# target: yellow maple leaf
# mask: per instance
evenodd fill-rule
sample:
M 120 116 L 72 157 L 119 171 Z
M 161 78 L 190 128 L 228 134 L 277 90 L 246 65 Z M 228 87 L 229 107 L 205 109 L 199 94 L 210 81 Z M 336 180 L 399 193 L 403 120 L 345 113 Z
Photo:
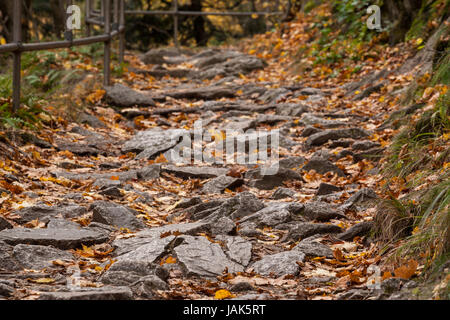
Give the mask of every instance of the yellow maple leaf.
M 222 290 L 218 290 L 215 294 L 215 296 L 214 298 L 218 300 L 221 300 L 229 298 L 233 298 L 235 296 L 232 293 L 227 290 L 223 289 L 220 289 Z
M 37 279 L 28 279 L 29 281 L 40 284 L 47 284 L 52 283 L 56 280 L 52 278 L 39 278 Z

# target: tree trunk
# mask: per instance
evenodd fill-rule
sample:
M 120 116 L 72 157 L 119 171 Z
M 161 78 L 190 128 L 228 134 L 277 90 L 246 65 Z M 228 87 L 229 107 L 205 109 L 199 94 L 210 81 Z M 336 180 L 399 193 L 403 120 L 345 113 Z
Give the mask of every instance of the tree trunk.
M 422 0 L 385 0 L 383 5 L 382 12 L 386 14 L 391 25 L 389 36 L 391 45 L 403 41 L 412 24 L 422 5 Z
M 65 28 L 65 9 L 66 11 L 65 4 L 66 0 L 50 0 L 50 6 L 52 11 L 54 26 L 54 31 L 58 37 L 61 37 L 64 32 Z
M 208 39 L 208 36 L 205 30 L 205 21 L 204 16 L 197 16 L 193 18 L 193 27 L 194 37 L 198 46 L 202 46 L 205 45 Z M 201 0 L 192 0 L 190 8 L 190 10 L 195 11 L 202 11 L 202 4 Z
M 0 1 L 0 10 L 2 13 L 2 18 L 1 16 L 2 21 L 0 22 L 3 30 L 3 34 L 8 42 L 12 42 L 13 41 L 12 37 L 13 19 L 13 2 L 11 1 Z

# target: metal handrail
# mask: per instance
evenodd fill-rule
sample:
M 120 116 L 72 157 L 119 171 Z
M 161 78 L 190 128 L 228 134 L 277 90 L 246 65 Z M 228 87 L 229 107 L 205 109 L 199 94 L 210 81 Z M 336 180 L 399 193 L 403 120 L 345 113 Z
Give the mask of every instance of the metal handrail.
M 85 16 L 86 32 L 86 37 L 74 39 L 72 30 L 66 30 L 65 34 L 65 40 L 47 42 L 29 43 L 22 43 L 22 32 L 21 28 L 22 10 L 22 0 L 14 0 L 13 17 L 13 42 L 4 45 L 0 45 L 0 53 L 4 53 L 9 52 L 13 53 L 13 111 L 17 111 L 20 106 L 21 74 L 21 55 L 23 52 L 44 50 L 62 48 L 68 48 L 104 42 L 104 58 L 103 56 L 104 73 L 103 82 L 104 86 L 110 85 L 111 69 L 111 41 L 118 36 L 119 40 L 119 62 L 122 63 L 124 59 L 125 39 L 125 14 L 132 15 L 172 15 L 174 22 L 174 43 L 177 48 L 179 47 L 178 36 L 178 16 L 252 16 L 283 15 L 283 12 L 212 12 L 190 11 L 182 11 L 178 10 L 178 0 L 173 0 L 173 10 L 164 11 L 125 10 L 125 0 L 101 0 L 101 10 L 97 10 L 93 9 L 93 0 L 86 0 L 86 12 Z M 91 36 L 93 24 L 104 28 L 104 33 L 100 35 Z M 73 0 L 66 0 L 68 4 L 72 4 Z
M 104 76 L 103 82 L 104 86 L 110 85 L 111 65 L 111 41 L 118 36 L 120 41 L 119 50 L 119 62 L 122 63 L 124 56 L 124 34 L 125 30 L 124 7 L 124 0 L 101 0 L 102 12 L 108 13 L 102 18 L 105 22 L 103 23 L 104 29 L 104 33 L 100 35 L 90 36 L 91 32 L 91 28 L 88 28 L 86 37 L 73 39 L 73 30 L 67 30 L 64 34 L 65 40 L 45 42 L 29 43 L 22 43 L 22 32 L 21 28 L 22 10 L 22 1 L 18 0 L 14 0 L 13 15 L 13 42 L 4 45 L 0 45 L 0 53 L 5 53 L 9 52 L 13 53 L 13 109 L 15 113 L 20 106 L 21 76 L 21 56 L 23 52 L 36 51 L 63 48 L 70 48 L 76 46 L 80 46 L 104 42 Z M 87 7 L 90 12 L 91 4 L 91 0 L 87 0 Z M 72 0 L 67 0 L 68 4 L 72 4 Z M 113 14 L 113 21 L 111 21 L 111 14 Z M 111 1 L 113 1 L 113 7 L 111 7 Z

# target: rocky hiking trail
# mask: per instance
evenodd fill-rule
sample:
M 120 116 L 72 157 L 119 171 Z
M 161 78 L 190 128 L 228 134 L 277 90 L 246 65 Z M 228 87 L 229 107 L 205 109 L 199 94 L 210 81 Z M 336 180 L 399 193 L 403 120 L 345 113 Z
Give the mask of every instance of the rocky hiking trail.
M 362 84 L 354 83 L 346 88 L 312 79 L 303 82 L 267 81 L 276 68 L 261 58 L 232 49 L 206 49 L 197 52 L 169 49 L 153 49 L 141 57 L 129 55 L 130 68 L 115 84 L 90 96 L 96 107 L 81 114 L 79 123 L 67 123 L 53 131 L 52 138 L 28 137 L 32 144 L 17 149 L 31 170 L 16 164 L 3 176 L 0 224 L 0 295 L 8 299 L 275 299 L 378 299 L 398 284 L 399 279 L 384 281 L 380 290 L 374 290 L 381 277 L 374 267 L 380 259 L 374 245 L 367 238 L 372 226 L 378 190 L 378 161 L 393 131 L 382 126 L 387 111 L 378 105 L 348 108 L 365 97 L 353 94 Z M 208 165 L 195 163 L 177 165 L 166 155 L 179 144 L 182 130 L 192 131 L 196 120 L 202 120 L 203 130 L 219 142 L 223 139 L 222 130 L 280 130 L 279 170 L 274 175 L 263 175 L 260 166 L 229 163 Z M 260 139 L 247 135 L 240 135 L 245 139 Z

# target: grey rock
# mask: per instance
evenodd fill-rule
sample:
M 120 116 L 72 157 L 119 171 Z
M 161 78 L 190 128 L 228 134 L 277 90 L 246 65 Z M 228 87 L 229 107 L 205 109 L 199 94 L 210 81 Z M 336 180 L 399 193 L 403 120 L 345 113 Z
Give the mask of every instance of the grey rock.
M 178 167 L 174 165 L 166 165 L 162 167 L 162 171 L 168 173 L 173 174 L 182 178 L 198 178 L 203 179 L 214 178 L 219 176 L 224 175 L 229 171 L 225 168 L 205 167 L 193 167 L 195 166 Z
M 366 221 L 368 222 L 363 222 L 356 224 L 348 229 L 344 232 L 337 235 L 337 238 L 347 241 L 352 241 L 354 237 L 359 236 L 364 236 L 368 234 L 372 229 L 374 225 L 374 222 L 370 221 Z
M 299 168 L 306 160 L 304 157 L 294 156 L 295 157 L 291 157 L 280 159 L 278 163 L 279 167 L 289 169 Z
M 303 181 L 302 176 L 297 172 L 293 170 L 280 167 L 275 174 L 268 175 L 264 175 L 261 169 L 255 169 L 247 171 L 244 178 L 251 180 L 248 183 L 249 186 L 265 190 L 270 190 L 277 186 L 282 185 L 284 181 L 291 180 L 298 180 Z
M 331 142 L 329 146 L 331 149 L 339 147 L 347 148 L 348 147 L 354 143 L 354 140 L 350 139 L 338 139 L 340 140 L 336 140 L 332 142 Z
M 25 192 L 22 194 L 32 199 L 36 199 L 39 198 L 39 195 L 33 192 Z
M 290 210 L 290 203 L 271 203 L 266 207 L 244 218 L 240 222 L 242 229 L 250 223 L 255 225 L 255 227 L 261 227 L 268 226 L 272 227 L 291 221 L 292 218 Z
M 290 230 L 286 238 L 289 240 L 297 241 L 301 239 L 304 239 L 317 234 L 340 233 L 342 232 L 342 228 L 334 225 L 329 224 L 313 223 L 298 223 Z
M 353 158 L 355 162 L 361 161 L 365 159 L 375 161 L 377 161 L 381 159 L 382 155 L 385 150 L 385 148 L 372 148 L 367 150 L 356 153 L 353 154 Z
M 302 241 L 293 248 L 290 250 L 297 250 L 303 253 L 307 256 L 314 257 L 322 257 L 333 258 L 333 251 L 327 246 L 316 241 L 304 241 L 306 240 Z
M 210 278 L 214 278 L 222 274 L 227 269 L 229 273 L 243 272 L 243 267 L 237 263 L 229 259 L 218 244 L 210 242 L 204 237 L 183 236 L 184 242 L 173 249 L 178 261 L 180 262 L 187 276 L 197 276 Z
M 273 299 L 269 294 L 265 293 L 261 294 L 247 294 L 239 296 L 235 298 L 229 299 L 232 300 L 246 300 L 250 301 L 261 300 L 269 300 Z
M 156 237 L 152 238 L 146 243 L 128 252 L 117 257 L 117 262 L 112 265 L 108 271 L 122 271 L 133 272 L 137 274 L 145 275 L 153 272 L 154 265 L 167 251 L 169 244 L 176 238 L 173 236 L 169 236 L 164 238 Z
M 6 229 L 10 229 L 14 227 L 7 221 L 7 220 L 0 216 L 0 231 Z
M 301 168 L 306 171 L 313 170 L 315 170 L 317 173 L 324 174 L 328 172 L 332 172 L 337 174 L 340 176 L 345 176 L 345 173 L 339 168 L 331 162 L 328 160 L 324 159 L 321 157 L 313 157 L 306 165 Z
M 229 290 L 232 292 L 238 292 L 249 291 L 253 291 L 254 289 L 254 288 L 249 282 L 243 281 L 242 282 L 238 282 L 232 285 Z
M 50 245 L 62 249 L 73 249 L 81 246 L 81 244 L 90 245 L 107 242 L 108 236 L 103 232 L 90 228 L 82 228 L 78 230 L 74 229 L 31 229 L 15 228 L 13 229 L 7 229 L 0 232 L 0 240 L 12 245 L 23 244 L 41 245 L 48 246 Z
M 0 296 L 2 296 L 7 297 L 12 295 L 14 291 L 14 289 L 13 287 L 3 283 L 0 283 Z
M 131 285 L 131 289 L 134 295 L 144 299 L 149 299 L 154 298 L 157 294 L 157 290 L 168 290 L 169 288 L 168 284 L 162 280 L 158 276 L 151 275 L 143 277 Z
M 100 278 L 100 281 L 105 284 L 109 285 L 120 286 L 128 286 L 135 282 L 139 280 L 142 276 L 132 272 L 124 271 L 111 271 L 109 270 L 103 274 Z
M 85 207 L 69 204 L 71 205 L 54 206 L 42 205 L 38 205 L 27 207 L 14 211 L 14 214 L 20 216 L 16 221 L 19 223 L 25 223 L 34 220 L 38 219 L 42 222 L 45 217 L 54 217 L 59 215 L 65 218 L 72 218 L 79 217 L 86 213 L 87 211 Z
M 180 51 L 176 48 L 158 48 L 156 49 L 152 49 L 145 53 L 141 58 L 142 62 L 146 64 L 156 64 L 160 65 L 165 64 L 170 64 L 170 60 L 167 60 L 168 57 L 179 57 L 182 52 Z M 186 52 L 182 51 L 184 52 L 182 53 L 188 53 Z
M 300 104 L 278 104 L 276 108 L 276 113 L 280 115 L 298 117 L 302 115 L 304 113 L 309 111 L 309 109 L 306 105 Z
M 59 228 L 64 229 L 81 229 L 81 227 L 78 223 L 68 220 L 65 219 L 51 218 L 47 224 L 47 228 L 50 229 L 55 229 Z
M 31 245 L 19 244 L 14 247 L 12 254 L 13 258 L 17 260 L 23 268 L 28 269 L 38 270 L 52 266 L 52 261 L 59 259 L 60 260 L 72 261 L 74 259 L 73 255 L 68 252 L 54 248 L 50 246 Z
M 95 187 L 99 187 L 100 189 L 104 189 L 118 187 L 122 187 L 123 184 L 122 181 L 118 180 L 114 180 L 110 179 L 100 178 L 101 179 L 96 179 L 96 180 L 93 185 Z M 112 176 L 116 174 L 114 173 L 110 175 Z
M 212 235 L 229 234 L 235 232 L 236 228 L 236 223 L 228 217 L 221 217 L 216 221 L 212 223 L 211 224 L 210 231 Z
M 94 116 L 83 112 L 79 117 L 79 121 L 84 124 L 87 124 L 93 128 L 104 128 L 106 127 L 105 123 Z
M 284 121 L 288 121 L 292 119 L 292 117 L 288 116 L 276 115 L 266 114 L 262 114 L 264 115 L 259 115 L 256 120 L 257 123 L 261 123 L 274 124 Z
M 310 147 L 322 145 L 330 140 L 338 140 L 343 138 L 347 138 L 358 139 L 365 138 L 369 136 L 369 132 L 359 128 L 348 128 L 346 129 L 328 129 L 314 134 L 309 137 L 306 142 L 306 147 Z
M 317 124 L 325 128 L 334 128 L 345 125 L 346 123 L 341 121 L 335 120 L 330 120 L 319 117 L 313 114 L 307 113 L 302 115 L 301 122 L 306 125 L 313 125 Z
M 341 191 L 341 188 L 327 183 L 321 183 L 316 193 L 316 197 L 317 196 L 327 195 L 335 192 Z
M 183 199 L 182 202 L 181 202 L 176 205 L 176 209 L 184 208 L 188 208 L 199 204 L 203 202 L 202 201 L 200 197 L 192 197 L 194 198 L 187 199 Z
M 385 294 L 389 295 L 400 290 L 405 282 L 406 281 L 400 278 L 388 278 L 390 279 L 383 280 L 381 283 L 381 288 Z
M 115 186 L 111 187 L 109 187 L 104 189 L 99 192 L 99 194 L 115 198 L 119 198 L 123 197 L 123 195 L 119 188 Z
M 343 293 L 338 294 L 336 297 L 337 300 L 363 300 L 367 298 L 371 293 L 371 291 L 366 289 L 352 289 Z
M 352 147 L 353 150 L 357 150 L 362 151 L 382 146 L 379 143 L 368 140 L 364 140 L 366 141 L 358 141 L 353 144 Z
M 221 237 L 220 236 L 215 239 L 222 241 L 224 241 L 225 245 L 225 252 L 229 258 L 238 263 L 244 267 L 248 265 L 251 259 L 252 255 L 252 244 L 251 242 L 240 237 L 229 237 L 231 236 Z
M 357 192 L 344 202 L 344 203 L 341 207 L 344 209 L 348 209 L 354 207 L 358 208 L 362 207 L 366 207 L 372 205 L 377 198 L 378 200 L 378 196 L 372 189 L 368 188 L 363 188 Z
M 122 148 L 122 152 L 126 153 L 131 152 L 135 152 L 140 153 L 137 158 L 141 159 L 150 158 L 177 145 L 182 137 L 189 134 L 185 129 L 177 129 L 163 130 L 156 128 L 143 131 L 140 131 L 130 140 L 125 143 Z
M 321 95 L 325 94 L 319 89 L 315 88 L 310 88 L 306 87 L 308 88 L 303 88 L 298 91 L 297 93 L 300 95 Z
M 235 197 L 238 199 L 238 205 L 236 209 L 236 210 L 231 213 L 231 218 L 235 219 L 238 218 L 242 218 L 251 214 L 264 208 L 264 204 L 253 194 L 249 192 L 242 192 Z
M 288 95 L 292 92 L 283 88 L 278 88 L 276 89 L 270 89 L 266 91 L 263 95 L 258 98 L 258 100 L 266 104 L 275 103 L 288 96 Z
M 116 84 L 113 86 L 105 87 L 106 93 L 105 98 L 106 102 L 119 107 L 124 108 L 131 107 L 136 105 L 141 106 L 155 106 L 155 103 L 151 96 L 148 94 L 137 91 L 130 88 L 121 84 Z
M 330 219 L 341 218 L 346 218 L 342 209 L 335 205 L 329 203 L 317 201 L 313 201 L 305 204 L 302 211 L 301 209 L 296 213 L 308 218 L 310 220 L 325 221 L 329 221 Z
M 224 98 L 232 98 L 236 96 L 235 90 L 226 87 L 218 86 L 206 86 L 198 88 L 180 89 L 168 92 L 164 92 L 163 95 L 176 99 L 204 100 L 214 100 Z
M 161 239 L 161 235 L 169 233 L 178 233 L 190 235 L 194 235 L 200 232 L 205 232 L 209 231 L 210 224 L 205 222 L 193 222 L 195 223 L 175 224 L 170 224 L 160 227 L 146 229 L 142 231 L 137 232 L 134 237 L 127 239 L 117 239 L 112 242 L 113 247 L 115 247 L 115 251 L 114 251 L 117 256 L 121 256 L 129 252 L 133 251 L 146 244 L 153 243 L 160 243 Z M 165 243 L 165 239 L 162 243 Z
M 302 137 L 308 137 L 321 131 L 322 130 L 313 126 L 306 126 L 303 130 L 301 134 Z
M 261 235 L 261 232 L 255 229 L 257 228 L 257 227 L 255 223 L 247 223 L 243 225 L 242 226 L 238 232 L 241 235 L 247 237 L 256 237 Z
M 154 165 L 147 166 L 139 170 L 137 173 L 138 178 L 142 180 L 150 180 L 159 178 L 160 174 L 161 166 L 160 164 L 152 164 Z
M 202 190 L 204 193 L 211 194 L 219 193 L 223 192 L 226 188 L 230 189 L 231 188 L 238 187 L 236 186 L 242 185 L 243 181 L 242 179 L 232 177 L 230 176 L 222 175 L 209 181 L 205 184 L 204 185 Z
M 14 259 L 12 255 L 13 247 L 2 241 L 0 241 L 0 271 L 4 272 L 17 271 L 22 270 L 22 268 L 18 261 Z
M 62 292 L 46 292 L 40 294 L 39 300 L 130 300 L 133 298 L 131 290 L 127 287 L 114 287 L 104 286 L 104 287 L 92 289 L 87 289 L 78 291 Z
M 57 149 L 60 151 L 69 151 L 74 154 L 82 156 L 96 156 L 100 154 L 106 155 L 108 153 L 95 147 L 85 144 L 79 142 L 59 141 L 57 143 Z
M 296 193 L 294 190 L 286 188 L 282 188 L 280 187 L 273 193 L 271 198 L 277 200 L 286 198 L 290 198 L 294 197 Z
M 145 228 L 145 224 L 141 221 L 126 207 L 110 202 L 97 201 L 92 204 L 91 208 L 93 212 L 93 217 L 92 221 L 101 223 L 122 228 L 128 228 L 133 230 Z
M 270 276 L 279 277 L 287 275 L 291 275 L 294 276 L 298 275 L 300 267 L 296 262 L 303 262 L 305 258 L 305 254 L 299 251 L 292 250 L 270 255 L 266 255 L 260 260 L 252 264 L 251 267 L 256 273 L 265 276 Z
M 285 210 L 282 210 L 271 213 L 272 214 L 267 214 L 261 215 L 261 218 L 259 224 L 265 226 L 274 227 L 280 224 L 285 223 L 291 220 L 291 215 L 289 211 Z

